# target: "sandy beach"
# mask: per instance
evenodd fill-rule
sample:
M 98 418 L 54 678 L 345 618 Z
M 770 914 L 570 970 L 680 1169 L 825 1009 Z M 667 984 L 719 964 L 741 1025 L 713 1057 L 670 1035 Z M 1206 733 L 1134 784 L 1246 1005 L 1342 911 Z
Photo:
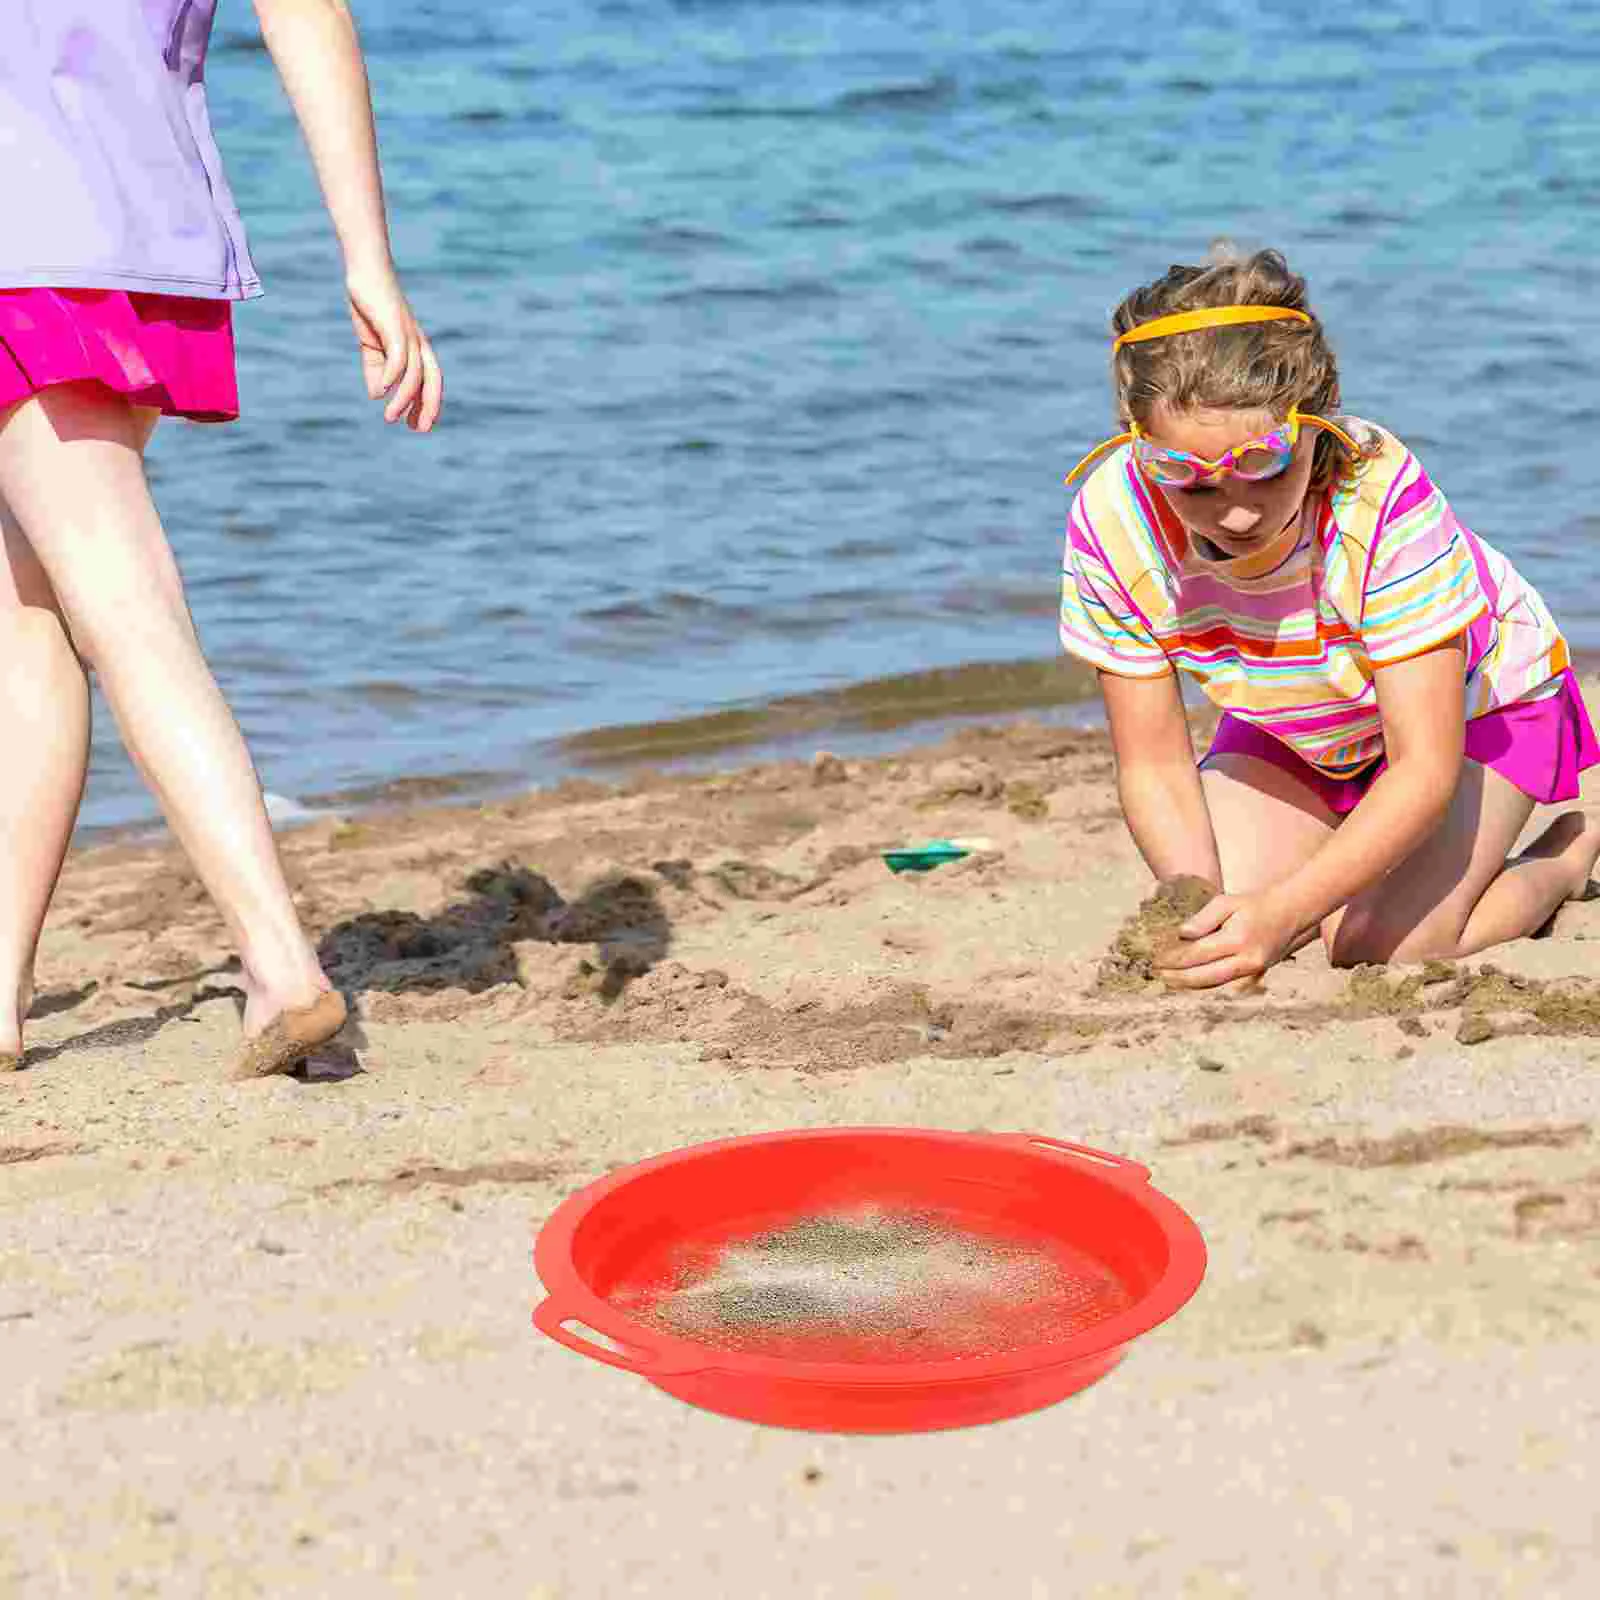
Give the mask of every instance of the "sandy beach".
M 73 855 L 46 933 L 25 1070 L 0 1083 L 1 1594 L 389 1593 L 687 1597 L 1580 1595 L 1597 1579 L 1595 1339 L 1600 1330 L 1600 902 L 1567 906 L 1550 932 L 1457 970 L 1344 974 L 1311 950 L 1273 972 L 1261 996 L 1199 999 L 1102 981 L 1101 959 L 1149 883 L 1116 811 L 1108 744 L 1099 733 L 1008 722 L 890 757 L 759 764 L 723 774 L 568 784 L 508 801 L 323 820 L 283 836 L 299 900 L 360 1020 L 297 1078 L 226 1082 L 239 1027 L 220 921 L 171 847 L 112 842 Z M 1198 1297 L 1094 1390 L 1028 1419 L 943 1436 L 867 1439 L 780 1433 L 700 1413 L 533 1333 L 532 1237 L 564 1195 L 612 1169 L 697 1140 L 775 1129 L 861 1123 L 1040 1131 L 1135 1158 L 1205 1230 L 1212 1266 Z M 877 852 L 909 840 L 976 835 L 995 848 L 923 876 L 888 873 Z

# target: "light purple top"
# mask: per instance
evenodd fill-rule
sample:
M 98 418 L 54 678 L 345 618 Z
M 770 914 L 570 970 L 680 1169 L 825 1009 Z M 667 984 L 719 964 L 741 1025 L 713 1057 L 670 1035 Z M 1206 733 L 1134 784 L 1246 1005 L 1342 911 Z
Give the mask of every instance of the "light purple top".
M 244 299 L 262 291 L 213 136 L 204 88 L 204 64 L 218 0 L 0 0 L 0 287 L 117 288 L 211 299 Z

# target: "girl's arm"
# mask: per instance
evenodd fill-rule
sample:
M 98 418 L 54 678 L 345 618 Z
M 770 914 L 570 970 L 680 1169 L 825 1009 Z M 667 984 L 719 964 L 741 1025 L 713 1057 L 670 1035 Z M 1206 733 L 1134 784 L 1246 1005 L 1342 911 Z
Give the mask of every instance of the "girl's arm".
M 1148 867 L 1158 879 L 1190 873 L 1220 886 L 1221 876 L 1217 847 L 1196 764 L 1185 711 L 1175 672 L 1159 678 L 1133 678 L 1100 672 L 1099 679 L 1116 756 L 1118 794 L 1129 830 Z
M 1242 977 L 1258 976 L 1282 957 L 1292 941 L 1401 863 L 1441 824 L 1454 795 L 1465 754 L 1465 640 L 1460 636 L 1419 656 L 1375 671 L 1374 680 L 1389 763 L 1352 813 L 1305 865 L 1276 887 L 1251 896 L 1220 896 L 1184 926 L 1184 936 L 1192 941 L 1162 975 L 1177 987 L 1211 987 Z
M 264 39 L 307 142 L 328 211 L 345 258 L 347 291 L 370 397 L 390 396 L 384 415 L 391 422 L 405 418 L 414 430 L 429 431 L 443 402 L 439 365 L 402 292 L 392 260 L 367 73 L 355 25 L 345 0 L 253 0 Z

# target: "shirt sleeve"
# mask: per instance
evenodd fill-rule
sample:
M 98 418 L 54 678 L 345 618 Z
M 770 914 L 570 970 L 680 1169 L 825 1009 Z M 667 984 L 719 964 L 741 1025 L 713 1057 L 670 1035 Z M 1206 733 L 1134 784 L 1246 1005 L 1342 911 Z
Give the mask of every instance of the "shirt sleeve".
M 1080 495 L 1069 516 L 1065 551 L 1060 626 L 1062 649 L 1098 669 L 1120 676 L 1146 678 L 1164 677 L 1173 671 L 1167 656 L 1103 558 L 1091 533 Z
M 1489 606 L 1466 535 L 1446 500 L 1413 456 L 1407 456 L 1379 520 L 1363 587 L 1360 633 L 1367 656 L 1374 666 L 1392 665 L 1423 653 L 1463 633 Z

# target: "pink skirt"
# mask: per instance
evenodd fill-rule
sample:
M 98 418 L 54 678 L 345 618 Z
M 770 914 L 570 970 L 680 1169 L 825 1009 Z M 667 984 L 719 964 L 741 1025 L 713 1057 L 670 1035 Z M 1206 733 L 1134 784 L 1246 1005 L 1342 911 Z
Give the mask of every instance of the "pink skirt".
M 137 405 L 158 408 L 163 414 L 203 423 L 236 420 L 239 410 L 230 302 L 108 290 L 26 288 L 0 290 L 0 412 L 53 385 L 95 381 Z
M 1541 700 L 1511 704 L 1465 723 L 1465 758 L 1495 770 L 1537 803 L 1550 804 L 1578 797 L 1581 772 L 1600 762 L 1600 748 L 1575 674 L 1569 667 L 1559 676 L 1560 690 Z M 1230 713 L 1223 714 L 1202 766 L 1214 756 L 1229 753 L 1252 755 L 1296 777 L 1338 817 L 1352 811 L 1388 763 L 1382 756 L 1352 776 L 1338 777 L 1319 770 L 1274 736 Z

